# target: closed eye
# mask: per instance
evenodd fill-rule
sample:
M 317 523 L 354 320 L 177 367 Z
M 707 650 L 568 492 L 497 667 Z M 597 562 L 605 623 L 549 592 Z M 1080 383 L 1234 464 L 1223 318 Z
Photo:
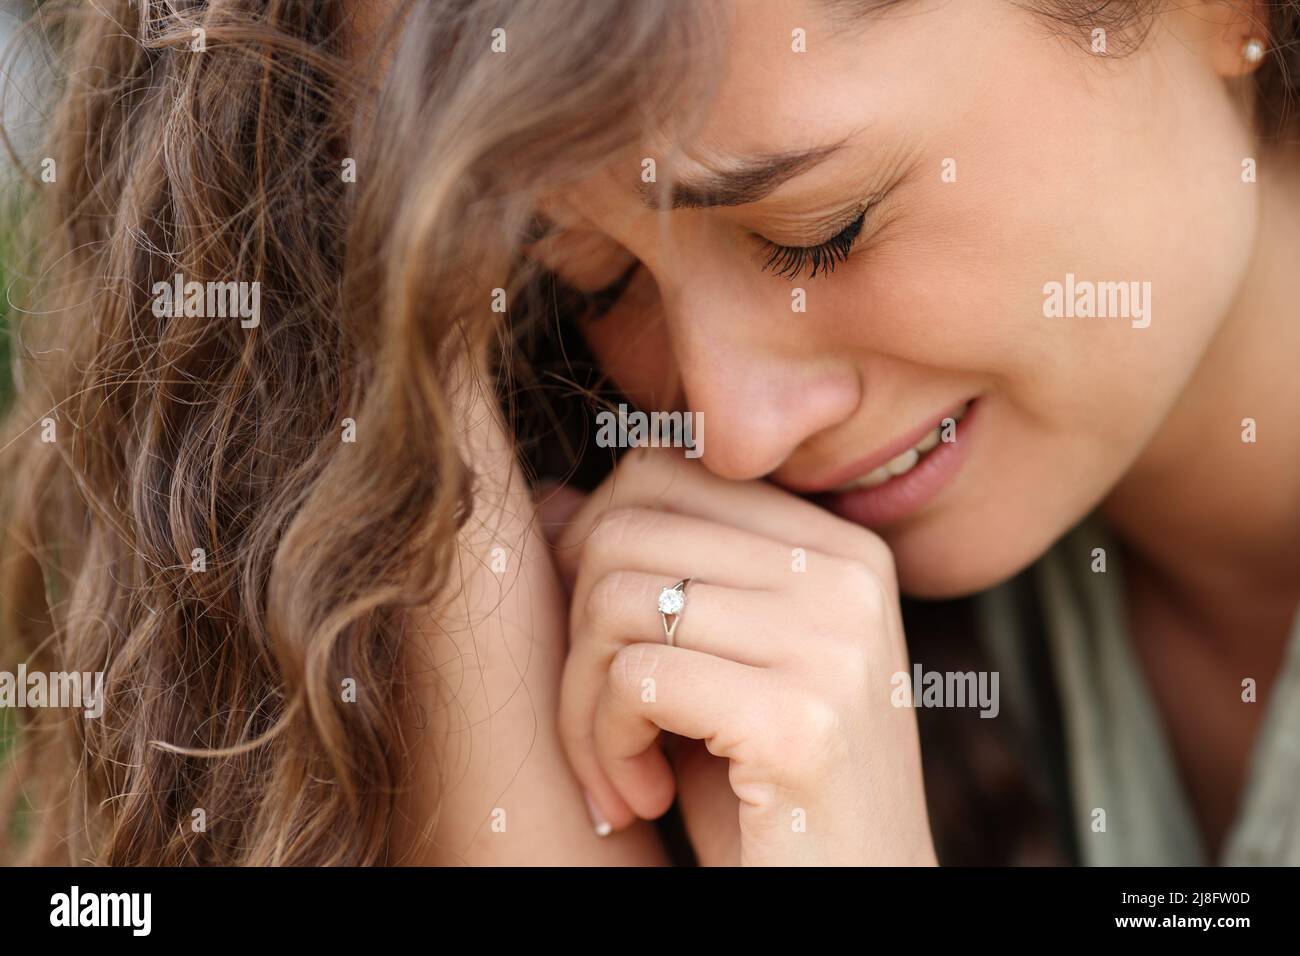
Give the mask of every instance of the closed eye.
M 757 235 L 766 256 L 762 269 L 783 277 L 794 279 L 807 269 L 810 278 L 833 272 L 837 264 L 846 261 L 863 228 L 866 216 L 876 203 L 868 203 L 850 223 L 829 239 L 811 246 L 792 246 L 775 243 Z M 596 321 L 608 314 L 619 302 L 642 264 L 637 259 L 612 284 L 595 292 L 581 294 L 586 306 L 584 317 L 587 321 Z
M 863 209 L 855 219 L 830 239 L 811 246 L 792 246 L 777 244 L 765 239 L 761 240 L 767 257 L 762 267 L 763 271 L 772 272 L 776 275 L 793 279 L 809 269 L 809 278 L 816 278 L 819 272 L 826 274 L 833 272 L 837 264 L 846 261 L 862 229 L 868 209 Z
M 635 260 L 614 283 L 598 291 L 587 296 L 590 310 L 586 317 L 587 321 L 595 321 L 605 316 L 618 304 L 641 266 L 640 260 Z

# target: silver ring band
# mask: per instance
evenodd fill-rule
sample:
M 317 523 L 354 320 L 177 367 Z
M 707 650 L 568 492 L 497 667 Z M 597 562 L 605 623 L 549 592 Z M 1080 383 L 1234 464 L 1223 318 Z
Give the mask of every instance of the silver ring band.
M 670 646 L 674 646 L 674 635 L 684 610 L 686 587 L 692 579 L 686 578 L 669 587 L 662 588 L 658 600 L 658 607 L 666 639 L 666 643 Z

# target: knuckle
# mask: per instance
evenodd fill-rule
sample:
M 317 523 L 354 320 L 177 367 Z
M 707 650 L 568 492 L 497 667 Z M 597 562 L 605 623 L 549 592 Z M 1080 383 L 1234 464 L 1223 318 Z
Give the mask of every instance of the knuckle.
M 645 537 L 653 527 L 655 514 L 651 509 L 633 506 L 613 508 L 607 511 L 598 520 L 593 536 L 599 545 L 610 550 L 616 550 L 634 545 Z
M 849 638 L 839 643 L 834 658 L 834 672 L 837 685 L 845 688 L 846 693 L 854 693 L 868 682 L 873 669 L 868 654 L 869 642 L 862 634 L 852 633 Z
M 862 561 L 854 560 L 841 560 L 835 563 L 833 574 L 836 586 L 840 592 L 839 599 L 856 612 L 876 616 L 886 607 L 888 595 L 884 581 L 872 567 Z
M 624 693 L 631 693 L 639 690 L 643 679 L 651 675 L 655 668 L 655 651 L 653 645 L 641 644 L 623 646 L 614 656 L 609 667 L 609 678 L 616 691 Z
M 769 757 L 797 780 L 815 776 L 840 749 L 843 723 L 838 712 L 829 701 L 815 694 L 798 694 L 787 698 L 777 712 L 772 714 L 768 726 Z
M 800 730 L 801 736 L 811 744 L 819 744 L 832 740 L 838 734 L 841 724 L 837 710 L 821 696 L 808 695 L 800 699 L 797 707 L 795 724 Z
M 892 550 L 879 535 L 863 530 L 855 551 L 867 566 L 874 570 L 878 577 L 884 580 L 893 578 L 896 572 L 894 557 Z
M 603 622 L 615 621 L 625 617 L 624 609 L 628 607 L 634 599 L 633 595 L 637 593 L 636 575 L 625 571 L 613 571 L 603 575 L 593 584 L 588 593 L 585 604 L 585 623 L 589 626 Z
M 836 546 L 835 553 L 851 556 L 874 570 L 883 577 L 888 577 L 895 573 L 894 555 L 891 548 L 879 535 L 868 529 L 844 519 L 833 517 L 836 533 L 832 536 Z

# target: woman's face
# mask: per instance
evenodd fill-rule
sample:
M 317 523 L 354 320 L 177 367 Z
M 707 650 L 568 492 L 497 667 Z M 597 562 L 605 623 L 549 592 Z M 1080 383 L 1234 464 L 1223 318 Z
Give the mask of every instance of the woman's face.
M 904 590 L 934 596 L 970 592 L 1005 578 L 1032 561 L 1101 499 L 1139 459 L 1176 403 L 1233 299 L 1250 256 L 1257 211 L 1241 165 L 1254 152 L 1241 104 L 1204 53 L 1215 28 L 1185 11 L 1163 16 L 1136 52 L 1119 57 L 1122 37 L 1107 37 L 1110 56 L 1089 53 L 1092 37 L 1061 34 L 1006 0 L 913 1 L 847 29 L 829 19 L 820 0 L 745 1 L 734 6 L 721 88 L 687 141 L 637 145 L 588 182 L 557 197 L 556 218 L 572 228 L 540 255 L 581 289 L 607 286 L 635 259 L 642 265 L 618 306 L 583 329 L 600 361 L 628 397 L 646 409 L 687 408 L 704 416 L 704 465 L 731 480 L 766 477 L 878 532 L 892 545 Z M 1066 283 L 1073 274 L 1076 300 L 1084 283 L 1137 283 L 1123 317 L 1045 317 L 1045 284 Z M 692 208 L 652 209 L 641 196 L 644 157 L 679 182 L 708 180 Z M 813 255 L 772 249 L 820 244 L 853 225 L 866 206 L 851 252 L 828 273 Z M 836 145 L 840 148 L 786 166 L 784 177 L 726 176 L 763 158 Z M 949 435 L 904 471 L 929 431 L 970 407 Z M 792 51 L 794 29 L 806 30 L 806 52 Z M 1097 310 L 1123 305 L 1103 288 Z

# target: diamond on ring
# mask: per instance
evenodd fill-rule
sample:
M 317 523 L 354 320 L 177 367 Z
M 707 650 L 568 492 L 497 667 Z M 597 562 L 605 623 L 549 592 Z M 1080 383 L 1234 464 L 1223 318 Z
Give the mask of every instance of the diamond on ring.
M 684 606 L 684 595 L 681 591 L 666 587 L 661 590 L 658 601 L 658 608 L 661 613 L 672 615 L 680 614 Z
M 691 580 L 687 577 L 671 587 L 663 588 L 659 596 L 657 606 L 660 613 L 667 644 L 673 645 L 675 631 L 680 621 L 685 601 L 685 587 Z

